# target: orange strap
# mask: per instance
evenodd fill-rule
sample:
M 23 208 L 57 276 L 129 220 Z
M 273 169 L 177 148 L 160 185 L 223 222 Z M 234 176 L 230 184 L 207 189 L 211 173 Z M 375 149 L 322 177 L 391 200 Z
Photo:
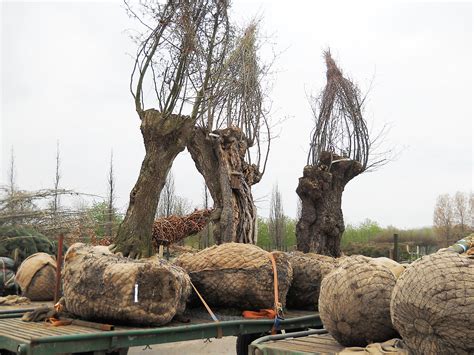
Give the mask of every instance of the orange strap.
M 274 283 L 274 290 L 275 312 L 278 313 L 278 308 L 279 304 L 281 306 L 279 303 L 278 294 L 278 277 L 277 273 L 276 262 L 273 253 L 269 253 L 269 256 L 272 264 Z
M 72 324 L 72 320 L 60 320 L 53 317 L 49 318 L 48 317 L 45 321 L 53 326 L 64 326 Z
M 211 309 L 206 302 L 192 282 L 191 281 L 191 285 L 203 304 L 213 320 L 215 321 L 213 322 L 219 323 L 219 321 L 218 319 L 212 311 Z M 217 337 L 215 338 L 219 339 L 222 338 L 223 334 L 222 333 L 222 329 L 220 325 L 218 325 L 217 330 Z
M 274 319 L 276 316 L 275 310 L 271 309 L 261 309 L 258 311 L 243 311 L 242 315 L 243 315 L 244 318 L 253 319 L 263 319 L 265 318 Z
M 272 335 L 276 334 L 277 329 L 279 325 L 280 320 L 283 319 L 283 311 L 282 306 L 279 301 L 278 294 L 278 277 L 276 263 L 273 253 L 269 252 L 269 257 L 272 263 L 274 290 L 274 309 L 261 309 L 258 311 L 243 311 L 242 315 L 245 318 L 255 319 L 259 319 L 266 318 L 275 319 L 275 321 L 271 331 Z
M 274 256 L 272 252 L 270 252 L 269 255 L 272 265 L 274 281 L 274 299 L 275 303 L 274 305 L 274 309 L 275 317 L 274 315 L 275 322 L 273 327 L 272 328 L 271 334 L 274 335 L 276 334 L 277 327 L 279 323 L 279 320 L 283 318 L 283 312 L 281 303 L 279 303 L 278 292 L 278 277 L 276 263 Z

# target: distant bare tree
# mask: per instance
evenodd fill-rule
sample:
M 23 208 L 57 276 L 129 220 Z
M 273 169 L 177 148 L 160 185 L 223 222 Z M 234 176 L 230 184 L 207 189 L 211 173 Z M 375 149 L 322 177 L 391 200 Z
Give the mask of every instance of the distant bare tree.
M 469 218 L 469 194 L 458 191 L 455 194 L 452 201 L 453 209 L 453 215 L 455 223 L 459 228 L 462 238 L 466 231 L 466 230 L 470 223 Z
M 203 184 L 203 208 L 205 209 L 209 209 L 210 207 L 210 200 L 209 191 L 205 182 Z
M 176 202 L 174 178 L 172 171 L 170 171 L 167 176 L 165 184 L 161 193 L 157 211 L 156 217 L 168 217 L 174 214 Z
M 359 174 L 387 163 L 387 155 L 383 153 L 379 154 L 374 150 L 374 145 L 381 134 L 371 140 L 366 122 L 363 116 L 363 108 L 364 100 L 358 87 L 343 75 L 342 71 L 338 68 L 329 51 L 325 51 L 324 56 L 327 68 L 327 83 L 320 96 L 313 98 L 312 108 L 315 121 L 315 125 L 312 135 L 307 163 L 296 191 L 302 202 L 302 213 L 297 225 L 297 249 L 306 252 L 313 252 L 329 255 L 336 257 L 341 255 L 340 243 L 344 228 L 343 214 L 341 208 L 342 194 L 347 183 Z
M 241 36 L 237 36 L 232 45 L 232 50 L 226 58 L 221 76 L 211 78 L 215 84 L 209 94 L 208 104 L 205 113 L 197 123 L 192 137 L 187 146 L 198 170 L 202 174 L 214 202 L 214 210 L 212 221 L 214 225 L 214 238 L 218 244 L 226 242 L 256 243 L 256 229 L 257 213 L 252 194 L 251 187 L 260 181 L 264 173 L 269 151 L 270 137 L 263 84 L 269 68 L 261 64 L 257 53 L 259 49 L 257 23 L 253 21 L 243 32 Z
M 282 201 L 281 194 L 278 188 L 278 185 L 275 185 L 272 192 L 271 202 L 270 206 L 269 227 L 269 231 L 270 237 L 272 241 L 273 247 L 278 250 L 283 250 L 284 245 L 285 229 L 285 218 Z
M 175 196 L 175 200 L 173 212 L 172 214 L 178 216 L 184 216 L 191 213 L 192 209 L 191 202 L 187 199 L 183 197 L 179 196 Z
M 13 146 L 11 146 L 10 153 L 10 164 L 9 164 L 7 173 L 8 177 L 8 185 L 7 189 L 8 195 L 7 203 L 5 204 L 5 208 L 7 208 L 10 214 L 14 214 L 14 212 L 17 206 L 14 203 L 14 197 L 16 189 L 16 174 L 15 159 L 14 150 Z
M 115 180 L 113 160 L 113 151 L 111 151 L 109 170 L 107 177 L 107 185 L 108 189 L 107 194 L 107 219 L 105 231 L 107 236 L 113 236 L 113 229 L 116 215 L 116 211 L 114 206 L 115 200 Z
M 57 147 L 56 155 L 55 164 L 56 162 L 55 170 L 54 185 L 53 190 L 55 191 L 51 205 L 52 213 L 54 219 L 56 219 L 58 211 L 60 207 L 60 194 L 58 193 L 59 189 L 59 185 L 61 176 L 60 169 L 60 156 L 59 141 L 57 141 L 56 149 Z
M 203 229 L 200 233 L 199 236 L 199 248 L 202 249 L 209 247 L 211 243 L 213 236 L 213 229 L 212 222 L 209 222 Z M 202 205 L 205 210 L 209 210 L 211 205 L 209 191 L 205 182 L 204 180 L 203 187 L 203 205 Z
M 10 152 L 10 161 L 8 173 L 9 191 L 11 196 L 13 195 L 16 189 L 16 173 L 15 160 L 14 149 L 12 145 Z
M 194 126 L 208 107 L 209 95 L 219 80 L 228 46 L 231 29 L 227 14 L 229 2 L 221 0 L 169 0 L 162 2 L 141 2 L 135 10 L 129 3 L 125 2 L 129 14 L 143 25 L 144 32 L 136 37 L 138 48 L 134 67 L 132 72 L 130 86 L 139 118 L 146 151 L 138 179 L 130 194 L 130 200 L 127 212 L 118 232 L 115 250 L 131 257 L 148 257 L 153 253 L 151 240 L 153 223 L 161 192 L 175 157 L 185 148 Z M 144 99 L 154 98 L 157 109 L 152 108 L 146 109 Z M 150 88 L 153 95 L 144 95 Z
M 67 208 L 58 209 L 54 218 L 53 211 L 50 204 L 47 208 L 39 207 L 46 201 L 51 201 L 55 195 L 63 195 L 74 196 L 87 195 L 64 189 L 45 189 L 33 191 L 27 191 L 16 189 L 12 196 L 9 187 L 0 187 L 0 225 L 11 226 L 31 227 L 47 235 L 54 236 L 61 232 L 66 232 L 72 229 L 84 215 L 84 212 L 77 209 Z M 17 206 L 12 211 L 11 206 Z
M 454 212 L 452 202 L 450 197 L 447 193 L 442 195 L 438 196 L 434 210 L 433 218 L 433 222 L 435 229 L 440 237 L 444 237 L 447 246 L 451 245 L 454 223 Z
M 469 195 L 469 219 L 468 219 L 471 229 L 473 229 L 474 231 L 474 194 L 471 192 Z
M 299 220 L 301 218 L 302 214 L 302 202 L 300 198 L 298 196 L 297 204 L 296 219 Z

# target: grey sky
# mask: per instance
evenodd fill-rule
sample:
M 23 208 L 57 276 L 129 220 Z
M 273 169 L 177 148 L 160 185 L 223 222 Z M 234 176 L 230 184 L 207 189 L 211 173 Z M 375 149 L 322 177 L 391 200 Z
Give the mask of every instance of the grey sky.
M 366 110 L 368 121 L 378 127 L 388 122 L 392 126 L 387 145 L 393 144 L 403 151 L 398 159 L 378 171 L 357 177 L 347 185 L 343 198 L 343 209 L 346 222 L 356 223 L 370 217 L 383 225 L 410 227 L 431 225 L 434 201 L 439 194 L 472 190 L 472 3 L 422 3 L 311 1 L 250 1 L 234 0 L 232 11 L 236 20 L 243 25 L 256 15 L 262 17 L 261 30 L 281 53 L 276 62 L 272 93 L 272 120 L 285 120 L 276 131 L 281 133 L 273 143 L 266 176 L 254 189 L 255 198 L 269 197 L 274 183 L 279 183 L 286 215 L 295 216 L 297 196 L 295 190 L 305 164 L 312 119 L 306 94 L 319 90 L 325 83 L 325 69 L 321 54 L 328 46 L 343 70 L 366 90 L 373 81 Z M 132 60 L 129 55 L 136 49 L 124 30 L 136 26 L 127 18 L 120 2 L 1 2 L 1 99 L 1 183 L 6 183 L 10 146 L 15 147 L 17 182 L 22 189 L 51 188 L 54 177 L 56 139 L 60 142 L 62 161 L 62 187 L 105 196 L 110 149 L 114 150 L 119 208 L 126 209 L 128 195 L 137 178 L 144 152 L 139 123 L 128 89 Z M 200 205 L 202 198 L 202 179 L 186 151 L 176 159 L 173 169 L 177 194 L 193 201 L 194 206 Z M 268 216 L 268 198 L 258 203 L 260 216 Z

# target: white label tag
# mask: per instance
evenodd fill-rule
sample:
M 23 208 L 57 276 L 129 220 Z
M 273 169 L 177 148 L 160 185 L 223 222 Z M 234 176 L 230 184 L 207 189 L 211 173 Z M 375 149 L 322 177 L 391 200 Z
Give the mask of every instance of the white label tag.
M 138 303 L 138 284 L 135 284 L 134 293 L 134 303 Z

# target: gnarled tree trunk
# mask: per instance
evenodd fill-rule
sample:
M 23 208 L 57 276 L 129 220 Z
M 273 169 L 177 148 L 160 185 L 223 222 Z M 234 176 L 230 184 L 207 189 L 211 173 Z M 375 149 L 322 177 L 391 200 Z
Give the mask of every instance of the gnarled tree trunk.
M 302 202 L 302 208 L 301 217 L 296 227 L 297 241 L 297 249 L 304 252 L 310 252 L 337 257 L 341 255 L 340 242 L 344 229 L 344 222 L 341 207 L 341 200 L 345 185 L 353 178 L 362 172 L 362 167 L 359 162 L 328 152 L 322 152 L 317 166 L 309 165 L 305 167 L 296 191 Z
M 146 153 L 137 182 L 131 192 L 129 206 L 125 217 L 119 229 L 115 242 L 115 251 L 122 252 L 124 256 L 137 257 L 148 257 L 152 255 L 152 229 L 155 215 L 160 195 L 166 180 L 167 175 L 175 158 L 186 147 L 186 140 L 192 131 L 194 123 L 189 117 L 174 115 L 164 115 L 152 108 L 141 113 L 141 131 L 143 136 Z
M 247 139 L 240 129 L 233 127 L 214 131 L 211 137 L 205 129 L 196 127 L 187 147 L 193 159 L 198 170 L 203 176 L 214 202 L 215 211 L 211 217 L 215 226 L 214 235 L 217 244 L 228 242 L 256 243 L 256 211 L 251 190 L 251 186 L 260 180 L 260 175 L 256 166 L 247 164 L 244 159 L 247 149 Z

